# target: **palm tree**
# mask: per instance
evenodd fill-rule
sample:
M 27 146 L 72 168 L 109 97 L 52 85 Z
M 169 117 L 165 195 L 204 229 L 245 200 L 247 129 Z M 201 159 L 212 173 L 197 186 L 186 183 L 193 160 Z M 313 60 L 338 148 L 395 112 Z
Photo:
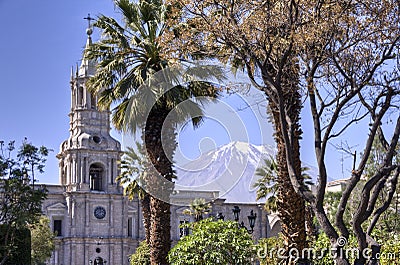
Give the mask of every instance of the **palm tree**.
M 268 159 L 265 159 L 263 165 L 256 169 L 256 174 L 261 177 L 255 182 L 254 187 L 257 188 L 257 200 L 264 198 L 266 198 L 265 204 L 264 206 L 267 211 L 273 212 L 277 212 L 280 219 L 281 219 L 282 233 L 285 243 L 292 242 L 297 245 L 287 245 L 288 249 L 294 247 L 298 247 L 302 239 L 305 240 L 302 247 L 304 248 L 307 241 L 307 235 L 310 239 L 314 235 L 313 216 L 309 205 L 303 204 L 303 202 L 298 199 L 295 192 L 290 184 L 290 180 L 288 176 L 282 175 L 283 172 L 287 172 L 284 167 L 279 170 L 277 161 L 272 156 Z M 310 175 L 307 174 L 309 167 L 301 167 L 301 172 L 302 185 L 307 189 L 313 184 Z M 297 213 L 294 225 L 296 225 L 298 233 L 294 234 L 289 233 L 295 232 L 292 227 L 288 226 L 283 220 L 287 222 L 292 215 Z M 296 206 L 305 208 L 296 209 L 292 204 L 294 200 Z M 296 196 L 288 200 L 289 196 Z M 279 156 L 279 147 L 278 149 L 278 158 Z M 307 261 L 303 261 L 302 262 L 307 263 Z
M 273 212 L 277 211 L 276 201 L 277 181 L 277 166 L 276 162 L 272 156 L 268 159 L 265 159 L 263 165 L 256 170 L 256 175 L 261 177 L 255 182 L 254 187 L 257 188 L 257 195 L 256 199 L 258 200 L 266 198 L 266 201 L 264 207 L 266 211 Z
M 121 173 L 116 179 L 124 189 L 124 195 L 128 196 L 128 199 L 133 200 L 137 195 L 141 203 L 144 220 L 145 238 L 147 245 L 149 245 L 150 239 L 150 196 L 143 187 L 144 185 L 143 183 L 146 178 L 146 169 L 148 166 L 148 162 L 144 153 L 143 146 L 136 141 L 136 145 L 137 153 L 133 147 L 127 147 L 127 151 L 124 152 L 124 156 L 120 163 Z
M 99 96 L 98 101 L 99 107 L 106 109 L 116 103 L 116 107 L 112 111 L 112 121 L 116 129 L 127 132 L 135 132 L 137 128 L 142 129 L 142 136 L 147 158 L 151 166 L 147 171 L 146 180 L 146 190 L 150 195 L 150 239 L 151 265 L 168 264 L 166 258 L 171 246 L 170 237 L 170 211 L 169 196 L 173 188 L 172 180 L 174 176 L 172 159 L 176 145 L 175 136 L 175 128 L 178 123 L 183 122 L 190 118 L 195 126 L 200 124 L 202 110 L 197 97 L 218 97 L 218 90 L 209 83 L 190 81 L 184 84 L 174 86 L 168 90 L 161 90 L 155 86 L 149 85 L 156 73 L 161 71 L 163 76 L 172 62 L 163 58 L 158 40 L 166 28 L 165 19 L 167 11 L 161 0 L 140 0 L 134 3 L 127 0 L 115 0 L 116 7 L 121 12 L 125 25 L 121 26 L 116 20 L 110 17 L 100 16 L 94 25 L 102 31 L 102 38 L 87 49 L 85 53 L 87 59 L 98 61 L 96 75 L 90 79 L 87 85 L 90 91 Z M 168 114 L 173 110 L 175 115 L 173 119 L 168 119 Z M 213 69 L 215 78 L 220 75 Z
M 257 188 L 257 195 L 256 199 L 258 200 L 266 198 L 266 201 L 264 207 L 266 211 L 273 212 L 277 212 L 277 202 L 278 180 L 278 169 L 277 162 L 271 155 L 268 159 L 264 159 L 262 165 L 256 169 L 256 175 L 261 177 L 254 183 L 253 187 Z M 307 167 L 301 167 L 302 177 L 304 181 L 303 185 L 305 185 L 306 189 L 313 184 L 310 176 L 306 172 L 310 169 Z
M 298 182 L 304 185 L 304 180 L 301 171 L 300 148 L 300 141 L 302 132 L 300 124 L 300 114 L 302 107 L 301 96 L 299 86 L 299 72 L 297 59 L 292 58 L 289 65 L 284 68 L 280 82 L 280 86 L 282 90 L 280 95 L 281 101 L 279 104 L 272 98 L 268 96 L 268 105 L 270 116 L 274 126 L 274 136 L 277 147 L 276 162 L 278 170 L 277 186 L 277 199 L 276 201 L 278 213 L 281 223 L 283 237 L 287 254 L 294 248 L 300 252 L 304 249 L 308 247 L 306 228 L 305 224 L 306 208 L 305 201 L 301 195 L 296 192 L 292 184 L 289 173 L 289 167 L 287 159 L 287 148 L 284 130 L 289 130 L 288 128 L 283 128 L 284 122 L 291 124 L 291 128 L 289 132 L 291 140 L 290 154 L 292 158 L 291 165 Z M 309 260 L 299 260 L 297 264 L 310 264 Z M 282 113 L 282 108 L 285 109 L 286 114 L 284 119 L 280 116 Z M 274 68 L 271 65 L 269 70 L 274 74 L 277 74 Z M 291 260 L 287 259 L 284 264 L 292 264 Z
M 185 214 L 194 216 L 196 222 L 203 220 L 203 216 L 204 214 L 208 214 L 210 211 L 211 205 L 208 203 L 205 202 L 207 201 L 203 198 L 196 198 L 198 199 L 194 199 L 190 204 L 189 209 L 186 209 L 182 212 Z

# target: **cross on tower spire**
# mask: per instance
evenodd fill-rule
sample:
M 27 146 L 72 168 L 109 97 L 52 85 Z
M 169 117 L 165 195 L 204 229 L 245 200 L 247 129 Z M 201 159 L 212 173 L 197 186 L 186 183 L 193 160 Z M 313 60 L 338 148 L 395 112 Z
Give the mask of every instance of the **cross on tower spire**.
M 91 28 L 91 20 L 96 20 L 94 18 L 90 17 L 90 12 L 87 17 L 83 18 L 87 20 L 88 20 L 88 28 Z
M 89 60 L 84 56 L 83 56 L 81 65 L 79 69 L 79 76 L 82 77 L 86 77 L 94 75 L 95 71 L 95 62 L 91 60 Z M 91 33 L 92 35 L 93 31 L 91 23 L 92 20 L 96 20 L 94 18 L 90 17 L 89 13 L 88 16 L 84 18 L 84 19 L 88 21 L 88 27 L 86 30 L 87 35 L 87 39 L 85 47 L 85 51 L 89 49 L 89 48 L 92 44 Z

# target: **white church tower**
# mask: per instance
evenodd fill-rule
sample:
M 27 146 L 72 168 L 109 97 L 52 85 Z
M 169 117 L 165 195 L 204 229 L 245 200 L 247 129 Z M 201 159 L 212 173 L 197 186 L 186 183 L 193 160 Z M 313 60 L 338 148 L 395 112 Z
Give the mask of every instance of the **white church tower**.
M 99 111 L 96 105 L 96 95 L 91 94 L 86 87 L 86 82 L 95 72 L 95 64 L 83 58 L 81 65 L 71 77 L 71 102 L 69 138 L 61 144 L 60 151 L 57 157 L 59 161 L 59 177 L 60 185 L 48 185 L 49 195 L 43 206 L 43 212 L 50 218 L 52 230 L 57 233 L 56 242 L 56 248 L 48 264 L 61 265 L 94 265 L 129 264 L 128 255 L 133 253 L 139 241 L 143 240 L 142 223 L 138 201 L 129 201 L 122 193 L 122 188 L 114 181 L 119 172 L 117 164 L 122 155 L 120 143 L 110 136 L 110 111 Z M 92 31 L 89 27 L 87 34 L 86 48 L 92 44 L 91 36 Z
M 118 187 L 114 180 L 117 175 L 117 163 L 121 154 L 121 147 L 119 142 L 110 136 L 110 111 L 99 111 L 97 108 L 97 97 L 89 92 L 86 88 L 86 83 L 90 77 L 94 75 L 95 71 L 95 64 L 83 58 L 81 65 L 75 74 L 71 73 L 71 93 L 70 132 L 70 136 L 61 146 L 60 154 L 57 156 L 60 163 L 60 184 L 67 186 L 67 191 L 89 191 L 112 192 L 117 191 Z M 87 30 L 88 37 L 85 48 L 89 47 L 92 43 L 91 36 L 92 31 L 89 27 Z

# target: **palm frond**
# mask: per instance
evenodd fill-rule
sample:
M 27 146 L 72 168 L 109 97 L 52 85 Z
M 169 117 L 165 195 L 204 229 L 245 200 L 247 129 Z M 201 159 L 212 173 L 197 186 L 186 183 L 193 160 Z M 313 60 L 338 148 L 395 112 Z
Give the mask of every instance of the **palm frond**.
M 120 185 L 124 187 L 124 195 L 128 196 L 129 199 L 134 199 L 136 195 L 142 198 L 146 194 L 145 187 L 145 182 L 147 174 L 147 170 L 148 162 L 144 149 L 137 141 L 136 144 L 136 150 L 131 147 L 127 147 L 127 149 L 124 153 L 124 155 L 120 163 L 121 174 L 115 180 L 120 183 Z
M 102 33 L 101 39 L 89 47 L 85 52 L 85 58 L 98 61 L 96 74 L 88 81 L 87 85 L 90 92 L 98 95 L 98 105 L 100 109 L 107 109 L 114 104 L 117 104 L 112 111 L 112 121 L 117 130 L 135 133 L 137 128 L 143 127 L 152 107 L 163 107 L 167 111 L 175 113 L 173 120 L 177 123 L 185 122 L 190 118 L 195 127 L 202 123 L 202 107 L 220 95 L 220 90 L 216 84 L 200 80 L 213 80 L 217 82 L 224 80 L 225 76 L 223 68 L 215 65 L 189 65 L 179 68 L 168 67 L 170 63 L 161 57 L 158 40 L 165 30 L 166 25 L 165 20 L 168 10 L 161 0 L 140 0 L 136 2 L 128 0 L 116 0 L 115 4 L 122 16 L 123 24 L 110 17 L 100 15 L 94 26 L 100 29 Z
M 276 199 L 275 195 L 277 191 L 277 181 L 278 177 L 277 172 L 278 168 L 275 160 L 271 155 L 270 158 L 264 160 L 262 166 L 256 169 L 256 175 L 262 177 L 258 179 L 253 186 L 253 187 L 257 188 L 257 201 L 266 197 L 266 201 L 264 206 L 266 210 L 271 211 L 277 211 Z
M 196 221 L 199 221 L 204 218 L 203 217 L 204 214 L 208 214 L 210 212 L 211 206 L 208 202 L 207 204 L 204 198 L 195 198 L 190 204 L 189 209 L 185 209 L 183 212 L 183 214 L 190 215 L 194 216 Z

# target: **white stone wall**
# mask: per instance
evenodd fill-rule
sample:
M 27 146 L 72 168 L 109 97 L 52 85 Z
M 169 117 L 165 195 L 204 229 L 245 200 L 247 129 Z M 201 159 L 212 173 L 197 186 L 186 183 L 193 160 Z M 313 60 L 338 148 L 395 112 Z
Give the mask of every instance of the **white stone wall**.
M 57 248 L 48 264 L 61 265 L 76 265 L 89 264 L 89 260 L 98 257 L 105 259 L 110 264 L 128 265 L 128 255 L 133 253 L 140 241 L 144 240 L 143 218 L 139 200 L 129 201 L 120 193 L 111 194 L 104 192 L 66 192 L 62 186 L 49 186 L 49 195 L 43 206 L 44 213 L 50 218 L 52 227 L 55 219 L 62 220 L 63 230 L 63 235 L 57 238 L 56 242 Z M 268 218 L 261 204 L 224 203 L 222 199 L 214 199 L 212 205 L 212 210 L 209 215 L 203 217 L 215 216 L 220 212 L 225 216 L 225 220 L 233 220 L 232 208 L 237 204 L 241 209 L 239 221 L 244 221 L 245 225 L 249 228 L 247 217 L 252 209 L 257 215 L 253 236 L 255 240 L 266 236 Z M 182 214 L 183 210 L 188 208 L 188 204 L 200 195 L 210 198 L 219 194 L 212 192 L 196 192 L 184 191 L 176 198 L 172 198 L 172 201 L 181 201 L 180 205 L 171 205 L 171 240 L 175 242 L 180 239 L 179 221 L 184 220 L 194 221 L 192 217 Z M 107 210 L 105 218 L 100 220 L 94 216 L 94 208 L 100 205 Z M 132 236 L 128 236 L 128 218 L 132 218 Z
M 64 192 L 63 186 L 50 186 L 48 198 L 43 205 L 43 212 L 50 218 L 52 229 L 54 224 L 54 220 L 62 220 L 62 235 L 57 238 L 56 242 L 57 248 L 48 264 L 69 264 L 73 265 L 84 264 L 89 264 L 89 260 L 97 257 L 101 257 L 106 260 L 114 262 L 109 264 L 128 264 L 128 255 L 132 253 L 142 238 L 138 231 L 143 230 L 141 219 L 139 215 L 138 204 L 138 200 L 129 201 L 119 193 L 114 194 L 86 192 Z M 97 219 L 94 215 L 94 208 L 100 205 L 106 209 L 106 216 L 102 219 Z M 133 219 L 132 237 L 128 237 L 128 229 L 127 224 L 128 216 Z

